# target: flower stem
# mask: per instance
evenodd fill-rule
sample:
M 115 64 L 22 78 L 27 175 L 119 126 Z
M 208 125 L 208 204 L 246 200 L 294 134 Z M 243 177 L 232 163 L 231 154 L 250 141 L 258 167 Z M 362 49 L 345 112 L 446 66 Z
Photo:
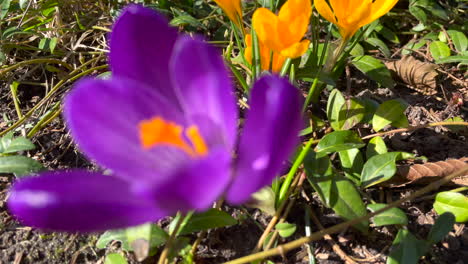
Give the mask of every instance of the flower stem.
M 177 236 L 177 234 L 181 226 L 185 219 L 185 217 L 181 216 L 176 223 L 176 225 L 173 230 L 169 237 L 161 254 L 158 261 L 158 264 L 164 264 L 168 263 L 167 257 L 168 259 L 169 252 Z

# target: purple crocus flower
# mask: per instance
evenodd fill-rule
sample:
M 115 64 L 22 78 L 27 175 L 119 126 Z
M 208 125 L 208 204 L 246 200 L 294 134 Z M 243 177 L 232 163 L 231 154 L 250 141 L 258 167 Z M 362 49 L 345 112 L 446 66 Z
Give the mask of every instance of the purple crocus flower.
M 255 83 L 249 100 L 250 108 L 239 140 L 236 131 L 238 117 L 233 87 L 222 59 L 215 48 L 197 39 L 178 33 L 156 12 L 137 5 L 131 5 L 124 10 L 114 26 L 110 41 L 110 61 L 112 76 L 109 80 L 89 79 L 80 80 L 65 99 L 64 116 L 73 137 L 80 148 L 87 156 L 112 171 L 112 176 L 83 170 L 47 172 L 40 175 L 19 180 L 11 189 L 8 204 L 9 210 L 26 225 L 51 230 L 87 232 L 126 227 L 156 220 L 179 211 L 206 210 L 223 195 L 230 204 L 236 205 L 247 201 L 252 193 L 270 183 L 296 144 L 301 123 L 300 94 L 287 80 L 274 76 L 264 76 Z

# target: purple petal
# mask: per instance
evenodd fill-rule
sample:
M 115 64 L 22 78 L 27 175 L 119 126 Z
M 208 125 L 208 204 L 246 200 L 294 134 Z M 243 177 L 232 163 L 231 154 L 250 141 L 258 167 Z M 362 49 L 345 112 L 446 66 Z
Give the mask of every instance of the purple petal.
M 196 210 L 201 211 L 208 209 L 221 195 L 225 190 L 227 185 L 231 179 L 230 161 L 231 161 L 230 153 L 226 151 L 222 148 L 211 150 L 208 156 L 193 161 L 177 171 L 163 184 L 159 184 L 155 186 L 147 186 L 138 190 L 142 195 L 156 201 L 158 206 L 171 214 L 180 211 Z
M 112 78 L 111 80 L 96 80 L 86 79 L 79 82 L 66 98 L 64 113 L 68 126 L 74 139 L 87 156 L 96 161 L 101 165 L 112 170 L 117 175 L 131 181 L 139 180 L 154 182 L 156 174 L 160 177 L 184 162 L 188 157 L 184 152 L 172 147 L 159 147 L 148 150 L 143 148 L 140 141 L 138 124 L 143 120 L 158 116 L 184 126 L 183 115 L 179 112 L 155 91 L 143 84 L 127 79 Z
M 165 18 L 153 10 L 137 5 L 129 5 L 122 13 L 115 23 L 111 34 L 110 45 L 110 62 L 113 75 L 129 78 L 142 82 L 159 91 L 162 95 L 166 97 L 177 107 L 178 103 L 176 96 L 169 77 L 169 62 L 177 36 L 177 28 L 169 27 Z
M 236 137 L 237 115 L 237 111 L 233 87 L 232 83 L 222 59 L 220 52 L 213 47 L 198 39 L 192 39 L 187 36 L 179 38 L 174 49 L 174 55 L 171 61 L 172 80 L 179 93 L 179 98 L 182 107 L 190 118 L 194 118 L 198 116 L 208 116 L 215 124 L 221 128 L 221 135 L 224 135 L 225 144 L 230 148 L 233 146 Z
M 284 161 L 288 158 L 299 139 L 298 135 L 302 124 L 301 111 L 301 101 L 299 91 L 286 80 L 275 76 L 264 76 L 255 83 L 252 92 L 250 100 L 250 108 L 240 140 L 238 152 L 237 169 L 235 178 L 227 193 L 227 201 L 233 204 L 240 204 L 248 200 L 251 194 L 266 185 L 271 183 L 274 178 L 281 168 Z
M 91 172 L 77 170 L 68 172 L 47 172 L 37 177 L 25 178 L 15 183 L 11 189 L 8 204 L 9 209 L 23 224 L 38 228 L 58 231 L 81 232 L 87 232 L 100 231 L 137 225 L 150 221 L 154 221 L 167 215 L 162 211 L 157 209 L 152 202 L 137 196 L 129 190 L 128 183 L 118 178 Z

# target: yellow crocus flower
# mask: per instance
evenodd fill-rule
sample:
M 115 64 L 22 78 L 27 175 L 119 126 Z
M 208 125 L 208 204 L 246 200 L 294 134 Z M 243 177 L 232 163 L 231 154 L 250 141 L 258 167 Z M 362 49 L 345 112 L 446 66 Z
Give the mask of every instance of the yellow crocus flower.
M 288 0 L 283 5 L 277 15 L 265 8 L 260 8 L 255 11 L 252 18 L 252 24 L 262 45 L 286 58 L 297 58 L 306 52 L 310 43 L 309 40 L 302 40 L 308 28 L 310 18 L 312 11 L 311 4 L 311 0 Z
M 276 73 L 280 72 L 282 66 L 286 59 L 287 58 L 276 52 L 271 51 L 268 47 L 261 43 L 259 43 L 261 66 L 262 70 L 266 70 L 266 71 L 270 70 L 270 62 L 271 64 L 271 70 Z M 252 47 L 252 38 L 251 34 L 245 34 L 245 41 L 246 47 L 244 51 L 244 55 L 246 59 L 249 63 L 252 63 L 253 52 Z
M 399 0 L 328 0 L 328 4 L 326 0 L 314 0 L 315 7 L 320 14 L 323 17 L 330 22 L 338 26 L 340 34 L 345 41 L 351 38 L 359 28 L 376 20 L 391 10 L 398 1 Z
M 241 24 L 242 18 L 242 13 L 241 0 L 214 0 L 219 7 L 226 13 L 230 20 L 236 24 L 239 28 L 242 28 L 242 22 Z

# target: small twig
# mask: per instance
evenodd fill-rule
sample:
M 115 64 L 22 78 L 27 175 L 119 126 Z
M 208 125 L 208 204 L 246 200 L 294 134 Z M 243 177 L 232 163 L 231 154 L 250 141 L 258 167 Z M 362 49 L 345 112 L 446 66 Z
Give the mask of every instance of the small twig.
M 407 128 L 403 128 L 391 130 L 386 132 L 381 132 L 368 135 L 364 137 L 362 137 L 363 140 L 371 138 L 378 136 L 382 136 L 396 133 L 407 132 L 419 129 L 424 128 L 439 126 L 468 126 L 468 122 L 447 122 L 443 121 L 445 122 L 438 122 L 430 123 L 425 125 L 413 126 Z
M 325 240 L 331 245 L 333 250 L 334 250 L 341 259 L 348 263 L 354 264 L 358 263 L 352 258 L 346 254 L 334 240 L 330 235 L 326 234 L 327 235 L 324 235 Z M 306 205 L 306 209 L 309 213 L 310 217 L 314 223 L 318 226 L 320 230 L 324 230 L 324 229 L 323 225 L 322 225 L 312 209 L 309 205 Z
M 283 211 L 286 207 L 288 199 L 285 199 L 280 205 L 277 210 L 276 213 L 270 221 L 268 225 L 259 239 L 256 246 L 253 251 L 254 253 L 259 251 L 261 248 L 265 239 L 274 227 L 280 218 Z M 298 183 L 300 177 L 296 176 L 288 191 L 288 196 L 294 188 Z

